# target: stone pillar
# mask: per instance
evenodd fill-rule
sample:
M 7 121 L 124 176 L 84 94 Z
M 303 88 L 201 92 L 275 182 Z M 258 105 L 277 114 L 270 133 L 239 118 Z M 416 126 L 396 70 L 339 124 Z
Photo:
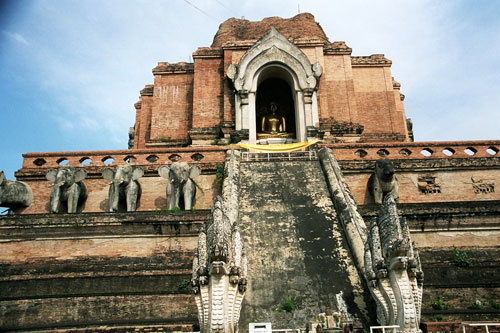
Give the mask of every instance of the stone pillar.
M 313 122 L 312 107 L 312 103 L 313 89 L 304 89 L 303 91 L 304 101 L 305 121 L 306 128 L 308 126 L 314 126 Z
M 235 129 L 237 130 L 241 130 L 242 128 L 242 112 L 240 95 L 241 94 L 237 93 L 235 95 Z
M 250 144 L 255 144 L 257 136 L 256 131 L 256 99 L 255 92 L 249 92 L 248 95 L 248 115 L 247 120 L 248 118 L 249 140 Z
M 317 91 L 314 91 L 312 97 L 312 126 L 317 127 L 319 127 L 319 114 L 317 96 Z
M 239 98 L 241 110 L 241 129 L 249 129 L 249 106 L 248 91 L 246 90 L 240 90 L 242 91 L 238 91 Z

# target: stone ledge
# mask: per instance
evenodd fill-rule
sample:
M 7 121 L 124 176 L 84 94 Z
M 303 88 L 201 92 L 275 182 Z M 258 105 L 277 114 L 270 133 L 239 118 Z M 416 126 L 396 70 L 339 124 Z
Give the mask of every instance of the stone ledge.
M 66 328 L 63 330 L 57 330 L 55 331 L 51 329 L 47 330 L 37 330 L 36 332 L 42 333 L 45 332 L 73 333 L 84 332 L 86 333 L 91 332 L 119 333 L 126 332 L 191 332 L 195 331 L 193 324 L 184 324 L 179 324 L 148 325 L 118 326 L 103 325 L 95 326 L 88 326 L 81 328 Z
M 137 235 L 144 237 L 186 236 L 195 237 L 203 224 L 209 217 L 209 210 L 205 210 L 193 213 L 166 214 L 162 211 L 115 213 L 88 213 L 66 214 L 31 214 L 0 217 L 0 241 L 4 242 L 8 241 L 31 240 L 46 238 L 54 239 L 59 238 L 84 239 L 90 237 L 112 237 L 112 238 Z
M 348 47 L 345 42 L 346 41 L 336 41 L 324 47 L 324 54 L 327 55 L 350 55 L 352 52 L 352 48 Z
M 184 147 L 188 145 L 189 145 L 189 139 L 175 139 L 163 138 L 159 140 L 149 140 L 145 142 L 145 146 L 149 149 L 157 148 L 181 147 Z
M 351 62 L 353 67 L 375 66 L 391 67 L 392 61 L 388 59 L 382 54 L 373 54 L 369 56 L 351 56 Z
M 477 201 L 455 202 L 411 203 L 402 203 L 398 204 L 398 209 L 401 215 L 409 215 L 426 214 L 433 215 L 437 214 L 464 213 L 477 213 L 492 212 L 500 214 L 500 200 L 492 200 L 490 201 Z M 371 204 L 369 205 L 359 205 L 358 208 L 359 212 L 364 216 L 374 216 L 378 213 L 379 205 L 375 204 Z
M 194 73 L 194 63 L 178 62 L 180 63 L 159 62 L 158 64 L 152 71 L 154 75 L 171 74 L 184 74 L 188 73 L 190 74 Z
M 220 58 L 224 55 L 222 49 L 216 48 L 200 47 L 202 48 L 198 48 L 193 54 L 192 53 L 193 59 L 204 58 Z
M 445 202 L 425 203 L 414 203 L 398 204 L 399 215 L 407 218 L 411 232 L 417 232 L 447 230 L 500 230 L 500 201 L 498 200 L 492 200 L 490 201 Z M 359 211 L 366 223 L 373 217 L 377 215 L 379 206 L 375 204 L 358 206 Z
M 91 327 L 98 325 L 133 325 L 196 324 L 196 307 L 191 295 L 176 295 L 168 294 L 166 295 L 139 295 L 117 296 L 65 297 L 58 298 L 11 301 L 0 301 L 1 308 L 2 330 L 24 330 L 47 329 L 52 331 L 63 328 L 66 333 L 68 328 Z M 172 304 L 176 304 L 175 308 Z
M 154 85 L 146 85 L 145 88 L 144 88 L 140 91 L 140 95 L 143 96 L 153 96 L 154 90 Z
M 398 160 L 394 159 L 392 160 L 397 171 L 398 172 L 410 172 L 414 171 L 427 172 L 448 171 L 469 170 L 488 170 L 500 168 L 500 157 L 484 157 L 485 158 L 441 159 L 420 159 L 406 160 L 402 159 Z M 374 169 L 375 160 L 368 161 L 338 160 L 342 170 L 346 175 L 356 173 L 372 173 Z

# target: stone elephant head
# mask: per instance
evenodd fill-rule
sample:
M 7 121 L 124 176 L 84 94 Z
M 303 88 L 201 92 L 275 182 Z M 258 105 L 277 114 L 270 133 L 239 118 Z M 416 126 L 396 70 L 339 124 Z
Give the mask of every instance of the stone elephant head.
M 52 169 L 47 172 L 46 178 L 53 183 L 50 187 L 53 187 L 50 196 L 50 213 L 61 213 L 61 204 L 66 203 L 68 213 L 77 213 L 78 204 L 87 198 L 87 189 L 82 180 L 86 178 L 87 174 L 86 170 L 82 169 L 77 169 L 70 167 L 63 167 L 56 169 Z
M 376 203 L 381 204 L 385 195 L 392 192 L 394 198 L 396 201 L 399 197 L 398 183 L 395 174 L 395 168 L 393 162 L 389 160 L 382 159 L 375 162 L 375 168 L 374 172 L 369 179 L 368 185 L 368 189 L 373 198 Z
M 3 171 L 0 171 L 0 206 L 3 207 L 13 208 L 22 207 L 28 207 L 32 203 L 33 195 L 31 190 L 29 186 L 23 182 L 17 181 L 11 181 L 7 180 Z
M 136 180 L 144 175 L 144 170 L 141 166 L 121 165 L 114 170 L 111 168 L 107 168 L 103 169 L 102 174 L 103 178 L 111 181 L 109 185 L 109 193 L 108 197 L 109 201 L 109 212 L 118 212 L 119 201 L 125 201 L 128 213 L 136 210 L 138 199 L 140 195 L 140 183 Z
M 182 194 L 184 205 L 184 210 L 191 210 L 193 206 L 196 193 L 196 185 L 192 179 L 197 177 L 201 174 L 201 170 L 199 166 L 194 165 L 190 167 L 186 162 L 175 162 L 171 165 L 162 165 L 158 170 L 159 175 L 164 178 L 169 180 L 167 187 L 167 209 L 170 210 L 179 206 L 180 199 Z

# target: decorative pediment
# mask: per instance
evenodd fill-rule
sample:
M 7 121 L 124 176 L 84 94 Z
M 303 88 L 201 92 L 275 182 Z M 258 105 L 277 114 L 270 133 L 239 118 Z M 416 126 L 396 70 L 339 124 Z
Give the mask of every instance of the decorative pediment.
M 322 66 L 318 63 L 312 65 L 306 55 L 296 46 L 274 28 L 271 28 L 271 30 L 258 40 L 243 56 L 237 65 L 231 64 L 227 71 L 228 77 L 232 79 L 237 90 L 252 90 L 256 73 L 265 66 L 273 63 L 278 65 L 285 66 L 297 79 L 298 89 L 315 89 L 317 85 L 318 79 L 322 73 Z

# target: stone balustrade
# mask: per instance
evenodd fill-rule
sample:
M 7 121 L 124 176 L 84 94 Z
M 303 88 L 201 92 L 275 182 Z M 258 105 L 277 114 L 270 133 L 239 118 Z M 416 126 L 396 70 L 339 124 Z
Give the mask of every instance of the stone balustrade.
M 152 166 L 179 161 L 204 165 L 212 165 L 224 162 L 225 152 L 229 149 L 239 149 L 239 146 L 228 146 L 180 147 L 157 149 L 118 150 L 32 153 L 23 154 L 23 166 L 20 171 L 29 171 L 42 170 L 62 166 L 98 168 L 129 163 L 146 166 Z M 335 155 L 338 160 L 376 160 L 381 158 L 396 159 L 432 159 L 500 157 L 500 141 L 445 141 L 441 142 L 359 143 L 319 144 L 333 149 Z
M 461 158 L 473 158 L 500 157 L 500 141 L 453 141 L 431 142 L 372 143 L 353 143 L 329 144 L 321 145 L 332 149 L 337 160 L 376 160 L 381 158 L 394 159 L 438 159 Z
M 63 166 L 94 168 L 101 168 L 107 166 L 115 166 L 129 163 L 137 165 L 149 166 L 158 166 L 166 163 L 170 164 L 177 161 L 190 163 L 197 163 L 207 165 L 219 163 L 223 163 L 225 156 L 225 151 L 234 147 L 230 146 L 210 146 L 208 147 L 183 147 L 156 149 L 114 150 L 92 151 L 56 152 L 36 153 L 27 153 L 23 154 L 23 164 L 21 172 L 25 172 L 38 170 L 42 170 Z

